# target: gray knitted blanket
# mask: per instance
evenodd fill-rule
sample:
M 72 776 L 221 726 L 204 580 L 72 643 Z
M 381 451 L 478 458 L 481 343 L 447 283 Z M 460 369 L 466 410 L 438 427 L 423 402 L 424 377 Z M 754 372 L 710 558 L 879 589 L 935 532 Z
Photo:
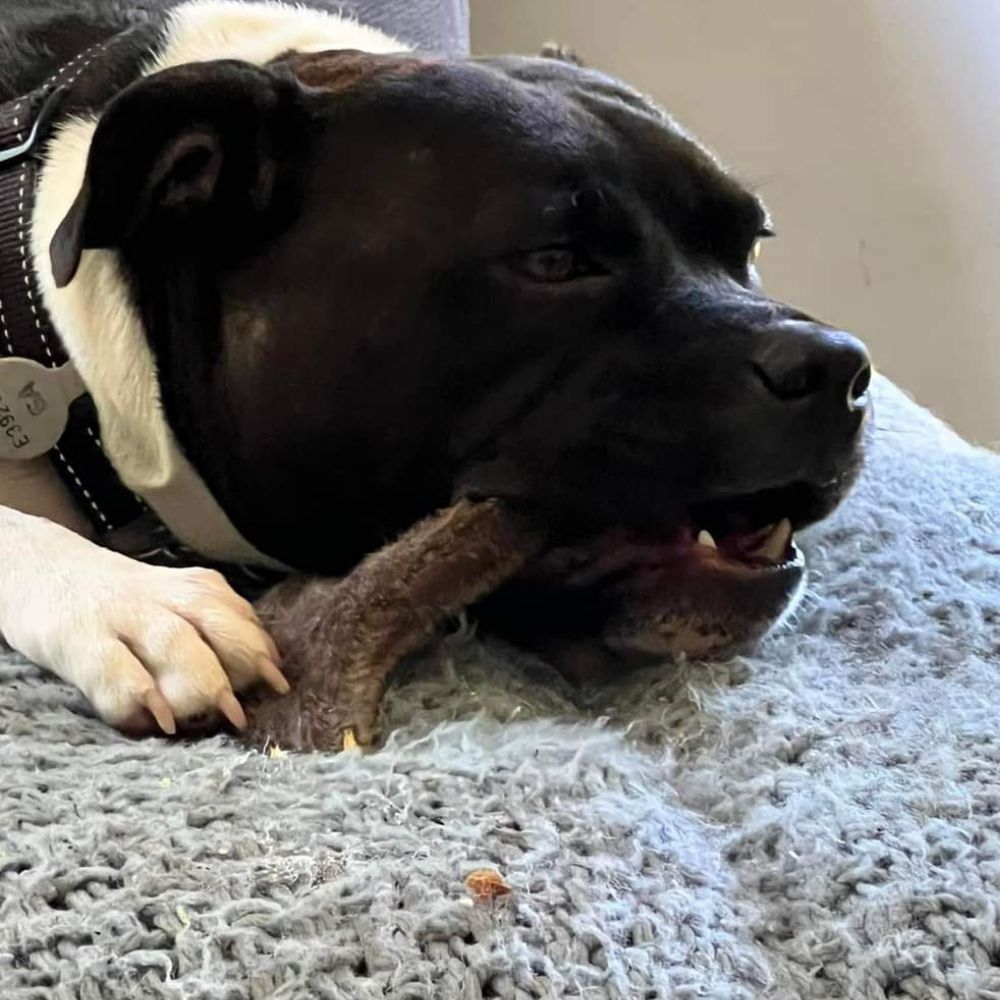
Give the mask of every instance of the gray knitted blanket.
M 1000 998 L 1000 457 L 970 448 L 885 382 L 878 385 L 877 441 L 863 484 L 839 514 L 805 538 L 814 566 L 809 597 L 793 625 L 750 656 L 720 665 L 665 665 L 584 700 L 563 688 L 543 665 L 461 635 L 407 671 L 389 695 L 388 712 L 397 729 L 386 750 L 372 755 L 262 756 L 219 738 L 199 743 L 131 742 L 100 726 L 73 692 L 11 655 L 0 660 L 0 998 L 192 1000 L 535 997 L 624 998 Z M 480 866 L 498 870 L 513 891 L 496 902 L 474 902 L 463 879 Z

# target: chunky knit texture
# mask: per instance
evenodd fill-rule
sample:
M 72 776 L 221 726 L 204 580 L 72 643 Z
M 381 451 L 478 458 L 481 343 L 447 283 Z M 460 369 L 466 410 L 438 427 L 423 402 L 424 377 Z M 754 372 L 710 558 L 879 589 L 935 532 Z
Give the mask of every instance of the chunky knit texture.
M 78 695 L 10 654 L 0 662 L 0 993 L 4 999 L 376 998 L 578 997 L 583 998 L 893 998 L 998 1000 L 1000 992 L 1000 457 L 967 446 L 886 382 L 878 383 L 875 445 L 863 483 L 840 512 L 805 538 L 813 566 L 810 594 L 795 623 L 749 656 L 726 663 L 666 665 L 585 697 L 567 690 L 543 664 L 459 634 L 404 673 L 386 702 L 394 734 L 387 749 L 372 755 L 273 756 L 248 751 L 220 737 L 199 743 L 129 742 L 92 719 Z M 498 869 L 514 891 L 496 904 L 472 902 L 462 879 L 479 866 Z

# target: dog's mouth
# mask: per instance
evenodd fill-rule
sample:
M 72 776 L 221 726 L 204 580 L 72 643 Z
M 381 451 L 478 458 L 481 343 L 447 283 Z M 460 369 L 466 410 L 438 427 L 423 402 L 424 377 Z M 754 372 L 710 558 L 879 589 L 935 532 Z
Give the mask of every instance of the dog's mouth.
M 796 531 L 828 515 L 847 488 L 845 483 L 817 487 L 799 483 L 755 493 L 718 498 L 689 505 L 670 524 L 654 531 L 611 526 L 553 546 L 492 605 L 500 611 L 504 633 L 508 623 L 517 622 L 521 635 L 510 636 L 538 648 L 570 672 L 580 673 L 575 664 L 564 662 L 569 649 L 575 657 L 589 637 L 621 658 L 634 662 L 683 654 L 700 657 L 728 653 L 755 642 L 792 610 L 804 588 L 807 561 L 795 538 Z
M 641 535 L 624 528 L 610 529 L 581 545 L 551 548 L 533 570 L 542 576 L 557 577 L 568 587 L 588 587 L 647 570 L 656 570 L 683 562 L 710 572 L 752 577 L 758 574 L 772 574 L 794 568 L 805 561 L 795 542 L 792 522 L 786 517 L 762 527 L 749 529 L 710 530 L 692 519 L 664 536 Z
M 741 495 L 718 498 L 689 505 L 672 525 L 649 531 L 613 527 L 592 533 L 584 539 L 553 546 L 533 568 L 538 576 L 561 580 L 563 587 L 588 587 L 667 566 L 675 569 L 680 562 L 689 567 L 688 571 L 730 575 L 749 580 L 801 569 L 805 560 L 795 541 L 795 530 L 824 516 L 833 505 L 823 497 L 821 489 L 804 484 L 793 485 Z

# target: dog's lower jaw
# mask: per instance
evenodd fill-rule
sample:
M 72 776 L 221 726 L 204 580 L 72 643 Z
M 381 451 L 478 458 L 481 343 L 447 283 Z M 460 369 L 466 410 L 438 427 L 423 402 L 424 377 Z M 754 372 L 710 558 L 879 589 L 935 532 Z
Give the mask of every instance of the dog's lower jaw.
M 580 683 L 603 682 L 630 668 L 680 658 L 717 658 L 747 649 L 786 619 L 801 598 L 806 582 L 805 556 L 790 539 L 791 527 L 786 520 L 773 527 L 731 535 L 718 543 L 690 525 L 668 531 L 662 540 L 648 539 L 622 529 L 609 530 L 586 544 L 549 550 L 526 574 L 486 601 L 479 610 L 485 626 L 508 640 L 538 652 L 571 680 Z
M 761 602 L 761 594 L 756 594 L 745 606 L 736 605 L 725 611 L 716 611 L 679 602 L 674 606 L 652 603 L 645 611 L 641 605 L 634 606 L 608 623 L 602 635 L 603 644 L 627 661 L 638 663 L 674 657 L 705 658 L 736 653 L 753 645 L 787 621 L 801 602 L 807 585 L 807 570 L 801 552 L 792 567 L 767 588 L 771 594 L 765 607 Z
M 705 660 L 728 658 L 750 650 L 769 634 L 781 628 L 794 614 L 806 591 L 808 576 L 803 560 L 798 571 L 782 586 L 781 605 L 768 607 L 766 614 L 754 613 L 753 607 L 714 611 L 662 595 L 659 600 L 637 601 L 609 615 L 598 633 L 590 635 L 545 635 L 540 633 L 520 638 L 520 642 L 541 656 L 571 683 L 582 687 L 612 683 L 622 672 L 654 667 L 686 659 Z M 588 615 L 580 614 L 581 623 Z

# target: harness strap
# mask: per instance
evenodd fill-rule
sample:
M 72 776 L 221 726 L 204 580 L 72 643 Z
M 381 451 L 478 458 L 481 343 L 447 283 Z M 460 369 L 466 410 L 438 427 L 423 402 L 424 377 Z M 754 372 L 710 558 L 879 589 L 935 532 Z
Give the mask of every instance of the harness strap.
M 153 17 L 81 52 L 32 92 L 0 106 L 0 357 L 27 358 L 54 369 L 70 360 L 44 306 L 35 275 L 31 247 L 31 226 L 42 151 L 53 123 L 59 116 L 92 114 L 137 77 L 162 36 L 163 15 Z M 252 600 L 286 573 L 209 562 L 179 542 L 144 503 L 123 485 L 102 447 L 97 412 L 89 393 L 71 403 L 66 428 L 49 455 L 59 473 L 105 545 L 148 563 L 170 566 L 210 565 L 224 573 L 233 587 Z
M 136 26 L 82 51 L 33 91 L 0 106 L 0 356 L 28 358 L 52 369 L 70 360 L 43 303 L 32 260 L 31 229 L 42 150 L 53 121 L 60 112 L 88 113 L 103 105 L 127 80 L 134 79 L 160 29 L 159 22 Z M 96 410 L 88 394 L 72 403 L 66 428 L 50 455 L 56 469 L 99 535 L 132 521 L 146 509 L 143 503 L 122 484 L 102 447 Z

